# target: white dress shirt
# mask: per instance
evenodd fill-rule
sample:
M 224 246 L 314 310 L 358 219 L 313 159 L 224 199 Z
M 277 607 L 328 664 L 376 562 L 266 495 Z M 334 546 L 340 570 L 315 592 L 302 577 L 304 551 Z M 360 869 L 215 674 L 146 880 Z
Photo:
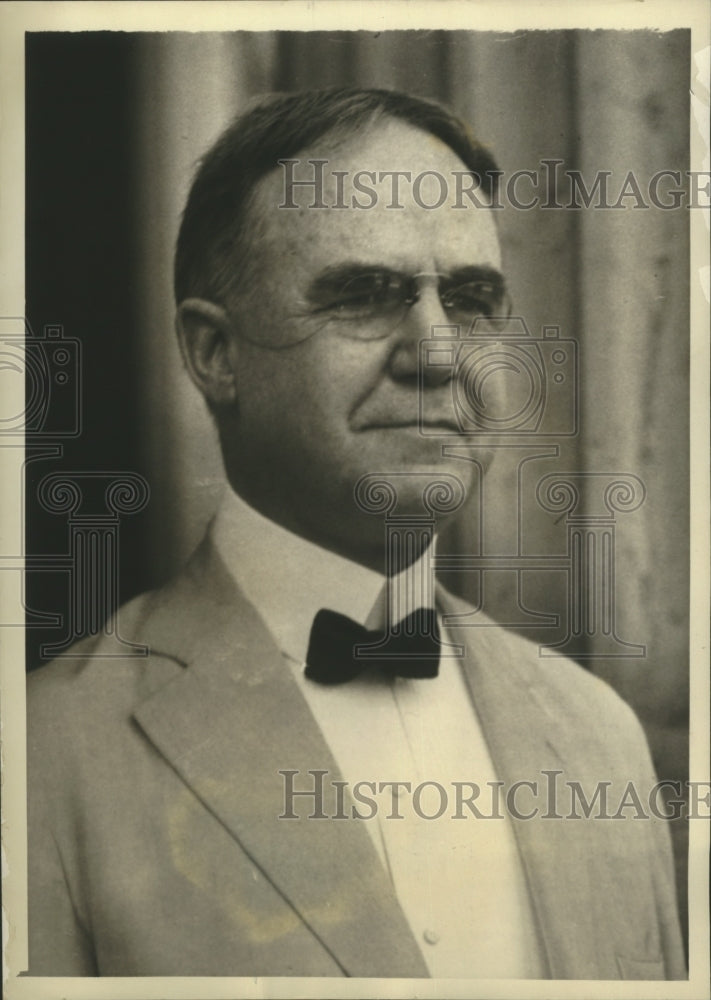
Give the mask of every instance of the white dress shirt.
M 497 776 L 457 657 L 443 656 L 438 677 L 430 679 L 386 678 L 372 671 L 342 685 L 324 686 L 303 676 L 313 616 L 321 607 L 336 611 L 371 629 L 384 627 L 388 578 L 309 542 L 263 517 L 228 488 L 213 525 L 213 539 L 232 576 L 265 621 L 294 676 L 350 790 L 359 782 L 375 782 L 376 794 L 364 785 L 366 796 L 375 800 L 376 812 L 372 819 L 349 819 L 365 825 L 392 880 L 399 901 L 433 977 L 500 978 L 538 978 L 545 974 L 525 877 L 509 818 L 476 819 L 464 806 L 457 820 L 454 782 L 475 782 L 482 790 L 480 812 L 491 813 L 487 793 Z M 396 798 L 390 785 L 377 794 L 381 782 L 409 782 L 410 790 L 399 789 Z M 430 572 L 426 558 L 408 573 L 410 582 L 419 572 Z M 423 786 L 415 803 L 415 790 L 425 782 L 437 783 L 445 790 L 444 798 L 435 784 Z M 398 613 L 402 616 L 412 610 L 400 600 Z M 359 804 L 358 811 L 367 816 L 374 808 Z M 446 800 L 447 807 L 439 818 L 421 818 L 435 815 Z

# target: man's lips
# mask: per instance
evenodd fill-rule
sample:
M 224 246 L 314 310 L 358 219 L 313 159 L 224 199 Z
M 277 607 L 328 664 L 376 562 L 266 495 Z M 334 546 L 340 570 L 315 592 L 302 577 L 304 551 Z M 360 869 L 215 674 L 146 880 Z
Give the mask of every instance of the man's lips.
M 394 392 L 389 393 L 387 398 L 367 399 L 351 412 L 349 423 L 352 431 L 373 431 L 414 430 L 419 429 L 427 433 L 460 433 L 461 429 L 453 411 L 451 391 L 444 393 L 434 393 L 425 400 L 421 399 L 410 391 Z
M 369 422 L 359 427 L 358 431 L 405 429 L 417 429 L 436 430 L 459 433 L 461 429 L 455 421 L 449 418 L 420 420 L 416 419 L 401 419 L 385 420 L 381 419 L 377 421 Z

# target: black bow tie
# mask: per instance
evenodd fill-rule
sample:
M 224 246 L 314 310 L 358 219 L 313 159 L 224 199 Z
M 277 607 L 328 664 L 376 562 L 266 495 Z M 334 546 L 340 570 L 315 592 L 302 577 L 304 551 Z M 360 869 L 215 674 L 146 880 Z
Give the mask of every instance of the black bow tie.
M 311 631 L 305 673 L 308 678 L 323 684 L 340 684 L 350 680 L 369 668 L 380 669 L 387 674 L 415 678 L 435 677 L 438 673 L 440 646 L 440 638 L 435 609 L 421 608 L 409 615 L 394 628 L 391 634 L 385 635 L 378 631 L 370 631 L 343 615 L 326 609 L 320 610 L 315 617 Z

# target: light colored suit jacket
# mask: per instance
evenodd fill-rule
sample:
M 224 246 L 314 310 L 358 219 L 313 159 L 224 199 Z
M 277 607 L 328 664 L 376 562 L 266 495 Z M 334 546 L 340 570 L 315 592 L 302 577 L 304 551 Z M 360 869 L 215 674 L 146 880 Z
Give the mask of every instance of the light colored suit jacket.
M 282 820 L 283 770 L 338 769 L 289 670 L 256 611 L 245 600 L 207 540 L 174 584 L 133 601 L 118 615 L 122 636 L 150 646 L 150 658 L 118 658 L 112 640 L 105 637 L 76 648 L 78 658 L 59 660 L 29 678 L 30 975 L 392 976 L 425 978 L 428 970 L 366 829 L 356 820 Z M 544 963 L 551 978 L 678 978 L 685 977 L 666 824 L 655 820 L 541 819 L 513 822 L 535 913 Z M 539 659 L 536 647 L 496 626 L 470 629 L 451 627 L 454 640 L 466 644 L 465 674 L 499 778 L 508 785 L 525 779 L 542 783 L 542 769 L 561 771 L 559 781 L 578 781 L 588 793 L 599 780 L 612 782 L 608 798 L 615 804 L 630 779 L 643 791 L 654 779 L 644 738 L 634 714 L 605 684 L 568 661 Z M 444 612 L 465 614 L 469 607 L 443 591 L 439 605 Z M 561 799 L 558 812 L 569 813 L 567 799 Z

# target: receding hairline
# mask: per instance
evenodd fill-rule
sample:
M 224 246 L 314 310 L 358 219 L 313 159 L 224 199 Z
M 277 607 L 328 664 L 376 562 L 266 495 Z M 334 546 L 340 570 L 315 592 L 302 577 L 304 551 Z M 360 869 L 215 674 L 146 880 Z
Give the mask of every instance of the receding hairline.
M 244 204 L 243 216 L 244 224 L 243 235 L 248 239 L 257 235 L 257 230 L 265 225 L 271 208 L 280 208 L 290 216 L 312 207 L 315 195 L 310 185 L 314 162 L 325 160 L 322 176 L 324 181 L 323 194 L 324 202 L 330 210 L 335 191 L 329 187 L 329 180 L 342 166 L 337 159 L 339 153 L 357 141 L 362 142 L 362 162 L 358 162 L 358 154 L 348 153 L 348 158 L 355 161 L 354 169 L 347 171 L 351 179 L 360 171 L 370 172 L 375 188 L 385 184 L 386 196 L 379 197 L 374 208 L 387 208 L 394 190 L 387 182 L 393 173 L 402 173 L 406 163 L 377 164 L 368 162 L 369 152 L 365 151 L 371 139 L 391 127 L 412 133 L 420 133 L 424 140 L 432 142 L 434 154 L 439 157 L 447 155 L 457 163 L 463 174 L 471 172 L 457 151 L 438 136 L 415 124 L 385 112 L 376 115 L 357 129 L 335 127 L 288 159 L 303 170 L 303 176 L 296 177 L 297 182 L 306 179 L 309 186 L 290 192 L 290 198 L 295 201 L 295 207 L 284 209 L 285 187 L 280 188 L 277 197 L 279 203 L 265 202 L 266 190 L 270 184 L 284 179 L 285 163 L 278 163 L 254 183 Z M 419 174 L 422 178 L 428 172 L 436 172 L 446 179 L 455 168 L 437 165 L 434 161 L 419 171 L 408 170 L 409 179 Z M 403 208 L 421 206 L 412 199 L 409 181 L 398 186 L 399 202 Z M 480 197 L 481 205 L 471 208 L 491 212 L 491 199 L 484 195 Z M 311 205 L 299 204 L 300 196 L 311 201 Z M 355 210 L 348 202 L 351 192 L 345 195 L 348 210 Z M 426 211 L 435 211 L 449 206 L 443 205 Z M 329 212 L 324 209 L 316 209 L 319 215 Z M 407 162 L 411 168 L 413 162 L 410 158 Z M 395 149 L 393 159 L 398 157 Z
M 325 144 L 335 153 L 342 145 L 392 122 L 436 139 L 460 160 L 465 170 L 477 176 L 482 185 L 496 186 L 496 165 L 488 149 L 478 142 L 465 122 L 447 108 L 432 101 L 394 91 L 363 88 L 276 94 L 254 100 L 227 128 L 201 159 L 186 203 L 176 249 L 175 286 L 177 302 L 193 293 L 214 299 L 235 289 L 250 269 L 249 241 L 255 236 L 255 226 L 259 226 L 254 204 L 262 182 L 278 168 L 280 159 L 293 159 L 311 151 L 316 143 Z

